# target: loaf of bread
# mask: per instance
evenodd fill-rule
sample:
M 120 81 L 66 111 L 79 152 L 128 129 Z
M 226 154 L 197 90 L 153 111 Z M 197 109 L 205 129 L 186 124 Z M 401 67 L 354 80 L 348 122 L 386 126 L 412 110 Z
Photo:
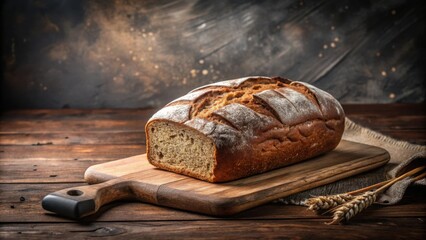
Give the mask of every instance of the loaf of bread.
M 329 94 L 311 85 L 278 77 L 248 77 L 210 84 L 196 89 L 170 103 L 153 115 L 146 125 L 147 147 L 147 156 L 150 163 L 156 167 L 211 182 L 224 182 L 261 173 L 305 160 L 332 150 L 339 144 L 344 128 L 344 112 L 338 101 Z

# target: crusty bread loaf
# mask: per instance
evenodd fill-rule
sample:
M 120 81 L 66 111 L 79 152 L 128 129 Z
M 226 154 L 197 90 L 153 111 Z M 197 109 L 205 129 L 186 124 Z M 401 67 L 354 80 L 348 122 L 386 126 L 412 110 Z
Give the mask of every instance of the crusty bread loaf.
M 146 125 L 147 145 L 147 155 L 150 163 L 157 167 L 211 182 L 224 182 L 260 173 L 308 159 L 331 150 L 338 145 L 344 130 L 344 113 L 340 103 L 329 94 L 309 84 L 276 77 L 248 77 L 215 83 L 198 88 L 173 101 L 152 116 Z

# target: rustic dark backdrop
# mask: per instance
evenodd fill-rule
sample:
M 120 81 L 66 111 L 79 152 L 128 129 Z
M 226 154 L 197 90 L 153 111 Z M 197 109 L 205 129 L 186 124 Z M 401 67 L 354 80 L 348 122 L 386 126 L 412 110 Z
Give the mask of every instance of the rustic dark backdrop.
M 251 0 L 231 1 L 187 1 L 183 0 L 167 1 L 94 1 L 68 0 L 2 0 L 2 80 L 1 85 L 2 105 L 9 108 L 116 107 L 135 107 L 160 106 L 193 88 L 207 83 L 250 75 L 285 76 L 292 79 L 306 81 L 330 92 L 343 103 L 425 102 L 425 96 L 425 5 L 423 1 L 388 0 L 384 1 L 255 1 Z

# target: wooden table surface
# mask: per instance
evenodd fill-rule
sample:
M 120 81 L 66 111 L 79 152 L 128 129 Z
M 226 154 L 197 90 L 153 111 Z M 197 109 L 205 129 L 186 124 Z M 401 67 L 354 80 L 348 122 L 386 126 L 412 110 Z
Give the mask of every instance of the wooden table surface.
M 116 237 L 120 239 L 129 238 L 224 238 L 229 239 L 240 238 L 249 239 L 253 238 L 338 239 L 364 238 L 373 239 L 393 239 L 397 238 L 422 239 L 426 236 L 426 192 L 424 187 L 412 187 L 407 193 L 402 202 L 394 206 L 373 206 L 353 219 L 346 225 L 325 225 L 326 217 L 313 214 L 302 207 L 270 203 L 227 218 L 218 218 L 131 201 L 110 204 L 95 215 L 81 221 L 77 222 L 48 213 L 41 208 L 41 199 L 47 194 L 61 189 L 85 184 L 82 176 L 86 168 L 92 165 L 144 153 L 145 149 L 144 124 L 156 110 L 150 109 L 114 109 L 92 110 L 63 109 L 59 110 L 13 110 L 1 112 L 0 122 L 0 239 L 22 238 L 41 239 L 52 238 L 59 239 L 63 238 Z M 388 105 L 343 105 L 347 115 L 356 122 L 396 138 L 420 144 L 426 144 L 426 104 L 390 104 Z

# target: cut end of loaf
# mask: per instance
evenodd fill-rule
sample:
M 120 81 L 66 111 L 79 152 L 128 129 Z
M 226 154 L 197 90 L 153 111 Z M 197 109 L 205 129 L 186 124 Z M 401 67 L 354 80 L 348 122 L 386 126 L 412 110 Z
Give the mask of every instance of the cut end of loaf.
M 213 172 L 215 161 L 215 146 L 212 140 L 193 129 L 171 122 L 167 122 L 153 121 L 146 126 L 147 137 L 147 156 L 151 164 L 157 167 L 175 172 L 208 181 L 213 182 L 214 177 Z

